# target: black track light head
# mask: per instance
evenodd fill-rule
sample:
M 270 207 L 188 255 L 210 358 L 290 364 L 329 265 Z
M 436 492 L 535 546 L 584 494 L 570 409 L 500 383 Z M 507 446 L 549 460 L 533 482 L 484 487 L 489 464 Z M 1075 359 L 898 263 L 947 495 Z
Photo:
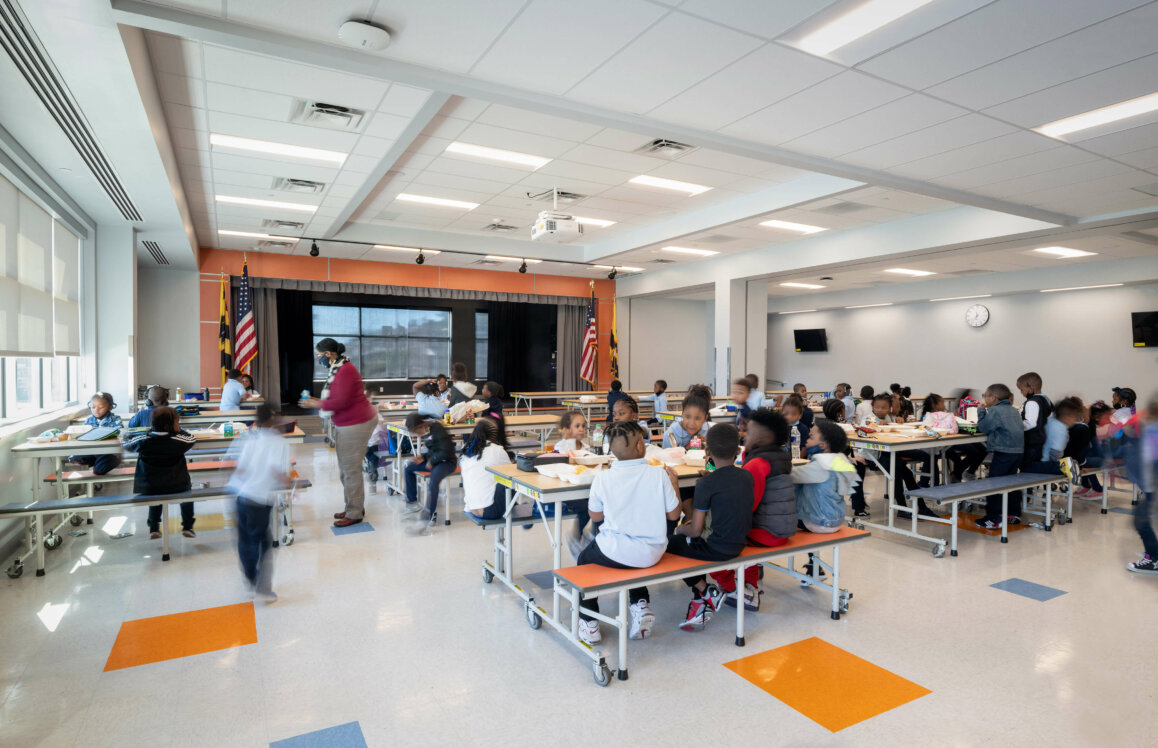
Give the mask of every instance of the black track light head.
M 527 263 L 524 258 L 518 272 L 524 275 L 527 271 Z
M 320 251 L 316 242 L 317 241 L 312 241 L 311 248 L 309 252 L 310 256 L 315 257 L 319 257 Z
M 420 265 L 424 264 L 425 260 L 424 254 L 420 250 L 415 259 L 416 264 Z
M 617 269 L 613 268 L 609 273 L 607 277 L 608 277 L 609 280 L 614 280 L 617 276 Z

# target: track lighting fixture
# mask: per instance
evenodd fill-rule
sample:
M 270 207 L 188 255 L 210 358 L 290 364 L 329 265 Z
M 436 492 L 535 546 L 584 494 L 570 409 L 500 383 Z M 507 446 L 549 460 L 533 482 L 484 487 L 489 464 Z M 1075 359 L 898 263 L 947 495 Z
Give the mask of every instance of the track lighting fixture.
M 317 243 L 314 240 L 311 244 L 311 248 L 309 252 L 310 256 L 314 257 L 318 257 L 320 253 Z
M 518 271 L 519 273 L 524 274 L 527 272 L 527 263 L 525 259 L 524 259 Z
M 612 269 L 607 276 L 609 280 L 614 280 L 617 276 L 617 270 L 616 268 L 612 268 Z
M 418 254 L 415 259 L 416 264 L 420 265 L 424 264 L 425 260 L 423 252 L 420 250 Z

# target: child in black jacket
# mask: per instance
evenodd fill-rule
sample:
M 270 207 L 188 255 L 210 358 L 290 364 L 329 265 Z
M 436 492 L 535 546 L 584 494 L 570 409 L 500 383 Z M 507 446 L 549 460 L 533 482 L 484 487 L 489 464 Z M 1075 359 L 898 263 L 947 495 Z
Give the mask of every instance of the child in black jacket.
M 188 472 L 185 454 L 195 444 L 195 438 L 187 432 L 180 429 L 178 415 L 174 409 L 166 406 L 152 409 L 150 431 L 134 438 L 125 444 L 126 449 L 138 453 L 138 460 L 134 477 L 134 492 L 143 495 L 160 495 L 184 492 L 191 488 L 191 480 Z M 186 537 L 195 537 L 193 502 L 182 502 L 180 506 L 182 519 L 182 534 Z M 149 507 L 148 523 L 151 539 L 159 538 L 162 506 L 158 504 Z
M 407 511 L 414 512 L 421 510 L 418 521 L 434 526 L 436 510 L 441 482 L 456 470 L 457 456 L 454 443 L 449 433 L 441 423 L 425 419 L 421 414 L 413 413 L 407 417 L 405 424 L 412 437 L 419 440 L 418 452 L 404 470 L 407 504 Z M 417 475 L 418 471 L 430 471 L 426 507 L 420 507 L 417 501 Z

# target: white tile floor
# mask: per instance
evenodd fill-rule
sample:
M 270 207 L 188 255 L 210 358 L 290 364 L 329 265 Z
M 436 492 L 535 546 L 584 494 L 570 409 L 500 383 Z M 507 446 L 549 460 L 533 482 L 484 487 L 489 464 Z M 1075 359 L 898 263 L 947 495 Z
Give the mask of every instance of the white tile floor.
M 845 551 L 843 585 L 855 593 L 849 614 L 831 622 L 823 594 L 768 576 L 763 610 L 748 617 L 748 647 L 735 648 L 730 613 L 694 635 L 677 630 L 689 596 L 681 583 L 652 588 L 657 625 L 652 639 L 633 643 L 630 681 L 595 687 L 585 661 L 549 629 L 531 631 L 513 594 L 480 578 L 480 561 L 490 556 L 490 535 L 462 519 L 426 538 L 406 535 L 398 500 L 371 495 L 367 508 L 375 532 L 334 537 L 328 516 L 341 505 L 332 452 L 313 444 L 296 447 L 300 471 L 316 483 L 297 505 L 297 543 L 275 551 L 278 603 L 256 607 L 259 644 L 106 673 L 104 664 L 122 621 L 246 601 L 230 529 L 175 540 L 172 562 L 159 562 L 159 542 L 146 540 L 143 508 L 130 514 L 131 538 L 110 541 L 99 527 L 50 553 L 47 577 L 0 578 L 0 746 L 254 746 L 357 720 L 370 746 L 519 744 L 538 737 L 553 745 L 662 744 L 756 740 L 762 745 L 1158 745 L 1158 714 L 1154 622 L 1158 616 L 1158 578 L 1127 573 L 1123 566 L 1141 550 L 1128 514 L 1100 515 L 1094 505 L 1080 503 L 1074 523 L 1051 532 L 1018 531 L 1004 547 L 995 539 L 963 531 L 959 558 L 933 559 L 927 546 L 892 537 L 873 537 Z M 816 636 L 932 690 L 932 694 L 833 734 L 722 667 L 722 662 Z M 541 527 L 515 533 L 521 572 L 548 568 L 550 551 Z M 1045 604 L 988 587 L 1013 576 L 1069 592 Z M 52 632 L 37 614 L 66 603 L 68 608 Z M 91 547 L 104 552 L 96 563 L 76 564 Z M 203 514 L 228 510 L 223 504 L 197 508 Z M 1128 507 L 1128 496 L 1114 495 L 1113 504 Z M 869 495 L 882 495 L 875 478 Z

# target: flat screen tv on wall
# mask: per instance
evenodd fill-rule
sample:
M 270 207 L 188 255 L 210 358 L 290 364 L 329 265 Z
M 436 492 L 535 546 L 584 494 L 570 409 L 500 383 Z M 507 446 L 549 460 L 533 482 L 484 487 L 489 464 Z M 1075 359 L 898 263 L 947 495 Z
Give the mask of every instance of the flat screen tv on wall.
M 794 330 L 795 348 L 796 352 L 823 352 L 827 351 L 827 345 L 826 330 L 822 328 L 818 329 L 802 329 Z
M 1151 347 L 1158 346 L 1158 312 L 1133 312 L 1132 317 L 1133 343 L 1134 347 Z

